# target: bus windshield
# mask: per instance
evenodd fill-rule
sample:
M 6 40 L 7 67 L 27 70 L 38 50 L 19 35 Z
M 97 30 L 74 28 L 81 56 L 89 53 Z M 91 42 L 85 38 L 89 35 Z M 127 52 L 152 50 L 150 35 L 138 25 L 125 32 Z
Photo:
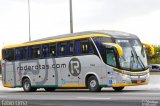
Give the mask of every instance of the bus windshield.
M 122 47 L 123 51 L 123 56 L 119 58 L 120 66 L 123 70 L 124 69 L 135 71 L 148 69 L 147 68 L 147 62 L 145 50 L 143 48 L 139 40 L 135 39 L 124 40 L 122 39 L 116 39 L 116 43 L 120 45 Z

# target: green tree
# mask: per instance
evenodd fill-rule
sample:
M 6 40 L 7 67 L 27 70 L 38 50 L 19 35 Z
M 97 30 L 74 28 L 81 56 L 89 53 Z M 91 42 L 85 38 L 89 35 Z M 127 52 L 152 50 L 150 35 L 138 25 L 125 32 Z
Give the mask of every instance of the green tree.
M 160 53 L 160 46 L 156 46 L 158 47 L 155 47 L 155 51 L 158 53 Z
M 160 46 L 154 46 L 155 54 L 152 56 L 147 55 L 148 59 L 148 63 L 151 64 L 160 64 Z

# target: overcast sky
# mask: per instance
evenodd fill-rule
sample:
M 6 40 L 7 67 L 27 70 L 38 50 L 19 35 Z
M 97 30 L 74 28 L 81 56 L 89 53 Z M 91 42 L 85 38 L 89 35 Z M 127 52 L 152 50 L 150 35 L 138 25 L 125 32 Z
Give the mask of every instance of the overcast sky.
M 74 32 L 86 31 L 91 30 L 117 30 L 131 33 L 135 34 L 140 37 L 141 41 L 149 43 L 159 44 L 160 38 L 160 0 L 73 0 L 73 10 L 74 28 Z M 30 0 L 31 18 L 31 36 L 32 40 L 52 36 L 69 33 L 70 32 L 69 25 L 69 0 Z M 0 49 L 4 45 L 12 44 L 16 43 L 20 43 L 28 41 L 28 0 L 0 0 Z

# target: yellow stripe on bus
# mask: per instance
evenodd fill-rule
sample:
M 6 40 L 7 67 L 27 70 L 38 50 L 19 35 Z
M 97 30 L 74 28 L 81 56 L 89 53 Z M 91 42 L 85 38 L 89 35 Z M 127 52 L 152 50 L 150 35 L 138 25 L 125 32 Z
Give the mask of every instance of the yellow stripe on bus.
M 145 85 L 146 85 L 150 82 L 145 82 L 141 83 L 137 83 L 129 84 L 124 83 L 116 84 L 112 84 L 112 87 L 119 87 L 132 86 Z
M 115 43 L 110 43 L 108 42 L 106 43 L 106 42 L 102 44 L 104 44 L 113 46 L 117 48 L 118 52 L 118 53 L 120 57 L 123 56 L 123 51 L 121 46 Z
M 75 87 L 86 87 L 85 84 L 62 84 L 61 87 L 68 87 L 66 88 Z
M 12 88 L 14 86 L 11 84 L 3 84 L 4 87 Z
M 67 41 L 72 40 L 76 40 L 85 38 L 94 37 L 111 37 L 111 36 L 104 34 L 86 34 L 88 35 L 83 35 L 70 37 L 60 38 L 49 40 L 39 41 L 35 42 L 31 42 L 19 44 L 12 45 L 4 46 L 4 50 L 6 47 L 6 49 L 18 47 L 31 46 L 33 45 L 44 44 L 58 42 Z

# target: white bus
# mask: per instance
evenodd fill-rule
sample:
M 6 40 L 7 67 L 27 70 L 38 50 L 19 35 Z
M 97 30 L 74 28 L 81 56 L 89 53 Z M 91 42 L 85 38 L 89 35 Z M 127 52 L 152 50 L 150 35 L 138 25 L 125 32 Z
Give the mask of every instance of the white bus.
M 93 92 L 99 91 L 104 87 L 112 87 L 116 91 L 120 91 L 126 86 L 134 86 L 148 84 L 149 80 L 149 72 L 147 62 L 146 53 L 144 48 L 141 42 L 137 36 L 132 34 L 116 31 L 112 31 L 105 30 L 101 31 L 89 31 L 50 37 L 29 42 L 13 45 L 5 46 L 2 50 L 2 76 L 3 86 L 11 88 L 19 87 L 23 87 L 24 91 L 28 92 L 35 91 L 40 88 L 43 88 L 47 91 L 53 91 L 59 88 L 86 88 Z

